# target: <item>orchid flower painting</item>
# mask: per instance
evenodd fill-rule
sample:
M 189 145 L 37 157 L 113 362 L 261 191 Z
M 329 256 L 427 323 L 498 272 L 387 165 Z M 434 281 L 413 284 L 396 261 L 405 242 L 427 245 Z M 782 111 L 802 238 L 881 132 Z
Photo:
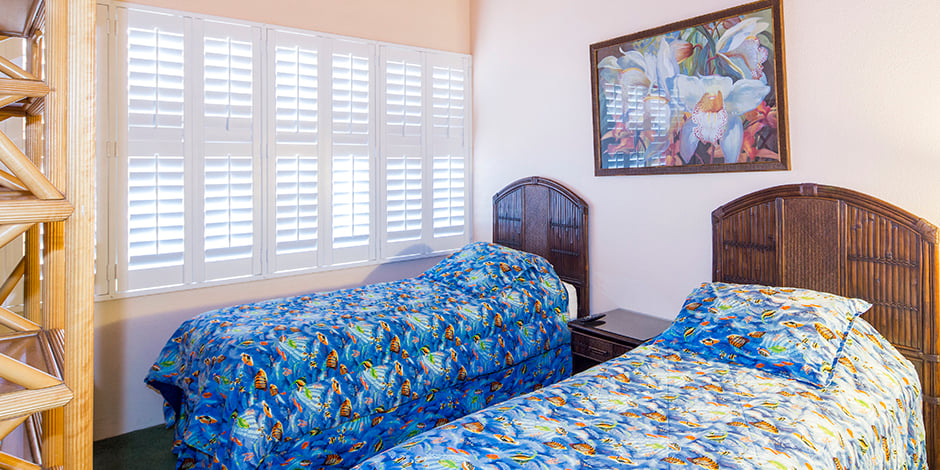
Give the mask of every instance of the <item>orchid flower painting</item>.
M 591 45 L 594 88 L 595 150 L 596 175 L 717 171 L 738 171 L 758 169 L 787 169 L 784 107 L 782 44 L 779 0 L 765 0 L 648 31 Z

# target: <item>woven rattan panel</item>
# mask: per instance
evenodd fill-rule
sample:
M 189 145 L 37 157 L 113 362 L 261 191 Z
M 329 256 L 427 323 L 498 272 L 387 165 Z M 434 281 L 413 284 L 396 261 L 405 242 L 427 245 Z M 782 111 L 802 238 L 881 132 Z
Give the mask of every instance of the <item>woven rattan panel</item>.
M 590 297 L 588 267 L 588 207 L 585 201 L 563 185 L 547 178 L 531 177 L 515 181 L 494 195 L 493 202 L 494 211 L 493 242 L 543 256 L 552 264 L 561 279 L 574 285 L 578 291 L 579 315 L 584 316 L 590 314 L 589 303 Z
M 868 300 L 874 307 L 863 316 L 915 365 L 922 380 L 929 463 L 931 467 L 940 468 L 937 440 L 940 436 L 940 399 L 938 313 L 938 257 L 937 228 L 924 220 L 879 199 L 847 189 L 811 184 L 774 187 L 746 195 L 720 207 L 713 212 L 713 279 L 718 281 L 808 288 Z

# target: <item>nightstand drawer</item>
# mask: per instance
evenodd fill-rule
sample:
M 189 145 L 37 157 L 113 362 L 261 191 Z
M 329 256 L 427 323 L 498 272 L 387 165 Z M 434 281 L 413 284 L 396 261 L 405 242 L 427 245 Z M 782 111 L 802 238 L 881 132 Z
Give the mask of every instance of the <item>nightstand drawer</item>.
M 577 373 L 593 366 L 624 354 L 665 330 L 669 326 L 670 321 L 623 309 L 615 309 L 604 313 L 601 320 L 585 323 L 577 321 L 567 322 L 571 335 L 572 371 Z
M 572 353 L 592 359 L 599 362 L 603 362 L 627 352 L 629 348 L 623 345 L 604 340 L 600 338 L 593 337 L 574 332 L 571 333 L 572 343 Z

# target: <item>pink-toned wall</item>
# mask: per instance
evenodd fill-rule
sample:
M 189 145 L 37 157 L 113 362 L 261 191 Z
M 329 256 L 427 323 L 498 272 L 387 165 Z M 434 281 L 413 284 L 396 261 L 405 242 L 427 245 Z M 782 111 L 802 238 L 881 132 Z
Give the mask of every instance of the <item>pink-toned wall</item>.
M 940 107 L 940 63 L 929 36 L 940 29 L 940 3 L 935 0 L 876 1 L 870 0 L 783 0 L 792 171 L 719 174 L 594 177 L 589 44 L 745 3 L 733 0 L 580 0 L 474 0 L 471 5 L 474 70 L 474 232 L 479 239 L 490 236 L 492 194 L 508 182 L 534 173 L 562 181 L 590 201 L 592 307 L 599 311 L 621 306 L 673 319 L 687 293 L 711 274 L 710 212 L 729 200 L 761 188 L 786 183 L 815 182 L 842 186 L 872 194 L 902 207 L 936 224 L 940 223 Z
M 416 275 L 438 260 L 438 258 L 394 263 L 192 290 L 97 302 L 95 316 L 95 400 L 94 433 L 96 440 L 162 423 L 162 399 L 143 385 L 143 377 L 167 339 L 182 322 L 200 313 L 214 308 L 258 300 L 393 280 Z M 469 0 L 345 0 L 337 1 L 315 0 L 204 0 L 194 1 L 172 0 L 139 1 L 149 5 L 317 31 L 462 53 L 469 53 Z
M 470 0 L 403 0 L 387 1 L 365 0 L 246 0 L 139 0 L 131 2 L 146 5 L 309 30 L 461 53 L 470 53 L 469 24 L 468 18 Z

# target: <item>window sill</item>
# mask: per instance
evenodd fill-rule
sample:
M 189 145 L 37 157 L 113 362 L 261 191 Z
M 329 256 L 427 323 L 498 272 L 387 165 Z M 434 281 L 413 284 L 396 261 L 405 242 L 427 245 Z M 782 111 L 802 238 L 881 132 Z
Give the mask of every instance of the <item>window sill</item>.
M 195 291 L 201 289 L 239 284 L 247 284 L 267 280 L 291 278 L 320 273 L 332 272 L 372 266 L 376 267 L 383 266 L 390 266 L 400 263 L 432 258 L 443 258 L 457 251 L 457 249 L 449 249 L 434 252 L 403 256 L 398 256 L 390 259 L 365 261 L 320 267 L 299 269 L 274 273 L 264 274 L 178 285 L 137 290 L 133 291 L 102 294 L 95 295 L 95 302 L 104 302 L 113 300 L 163 294 L 168 294 Z M 314 290 L 312 285 L 310 292 Z

